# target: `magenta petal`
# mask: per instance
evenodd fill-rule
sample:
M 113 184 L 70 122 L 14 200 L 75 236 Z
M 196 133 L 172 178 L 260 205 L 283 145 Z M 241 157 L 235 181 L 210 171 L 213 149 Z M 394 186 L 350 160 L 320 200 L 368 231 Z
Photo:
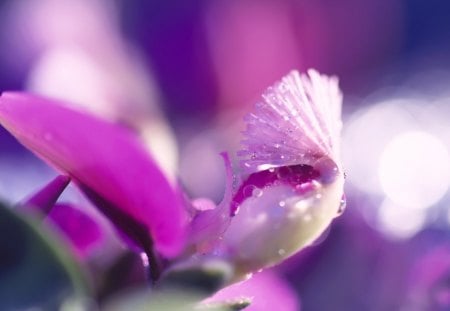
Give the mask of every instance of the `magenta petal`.
M 28 211 L 39 211 L 44 217 L 48 214 L 53 207 L 59 197 L 64 190 L 70 182 L 70 177 L 62 175 L 59 175 L 43 188 L 18 206 L 17 209 L 27 212 Z
M 69 204 L 56 204 L 50 213 L 49 218 L 62 232 L 72 244 L 74 250 L 79 256 L 84 257 L 88 255 L 91 249 L 97 245 L 102 241 L 103 233 L 99 224 L 91 217 L 86 213 L 79 209 Z
M 173 190 L 164 176 L 134 135 L 125 129 L 87 114 L 66 108 L 57 102 L 42 98 L 18 93 L 4 93 L 0 98 L 0 123 L 28 148 L 51 165 L 71 176 L 74 181 L 115 224 L 122 231 L 138 244 L 147 246 L 149 232 L 156 247 L 163 255 L 170 257 L 175 256 L 183 247 L 186 216 L 179 195 Z

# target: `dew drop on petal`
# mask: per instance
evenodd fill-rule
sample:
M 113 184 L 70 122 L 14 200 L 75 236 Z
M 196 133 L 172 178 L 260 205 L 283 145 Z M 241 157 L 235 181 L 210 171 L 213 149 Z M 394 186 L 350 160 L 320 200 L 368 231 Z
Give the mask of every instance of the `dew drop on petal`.
M 252 196 L 256 198 L 261 197 L 263 194 L 264 193 L 262 189 L 258 188 L 254 188 L 256 189 L 253 189 Z
M 231 204 L 231 210 L 230 208 L 231 214 L 230 212 L 231 217 L 232 217 L 236 216 L 239 211 L 240 207 L 240 204 L 234 201 L 232 201 Z
M 239 212 L 240 208 L 239 204 L 233 211 L 232 216 L 231 214 L 232 217 L 236 216 Z
M 323 183 L 327 184 L 331 183 L 335 180 L 339 173 L 339 169 L 334 161 L 327 157 L 323 157 L 319 159 L 314 163 L 314 167 L 320 174 L 320 179 Z
M 341 197 L 340 204 L 337 212 L 337 216 L 341 215 L 345 210 L 346 206 L 346 199 L 345 194 Z

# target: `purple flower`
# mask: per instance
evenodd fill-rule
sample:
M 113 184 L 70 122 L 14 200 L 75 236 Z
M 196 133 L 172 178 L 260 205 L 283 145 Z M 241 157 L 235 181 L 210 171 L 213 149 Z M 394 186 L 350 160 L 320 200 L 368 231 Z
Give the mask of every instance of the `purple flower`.
M 313 242 L 342 210 L 342 201 L 344 177 L 339 157 L 340 113 L 342 97 L 335 78 L 324 77 L 311 69 L 306 76 L 294 71 L 270 88 L 263 96 L 264 101 L 256 105 L 255 110 L 246 117 L 247 128 L 242 150 L 237 153 L 241 157 L 242 183 L 233 189 L 233 173 L 229 157 L 223 153 L 227 174 L 227 185 L 223 201 L 216 207 L 207 200 L 183 201 L 180 191 L 174 189 L 149 155 L 136 134 L 117 125 L 76 110 L 72 110 L 59 102 L 17 93 L 4 93 L 0 99 L 0 123 L 28 148 L 48 163 L 69 176 L 78 186 L 116 226 L 128 241 L 150 254 L 154 248 L 166 258 L 188 259 L 194 253 L 220 257 L 229 261 L 234 269 L 233 281 L 242 279 L 244 275 L 276 264 Z
M 177 191 L 173 189 L 139 141 L 137 137 L 125 129 L 87 114 L 66 108 L 60 103 L 38 97 L 16 93 L 4 93 L 0 99 L 0 123 L 6 128 L 22 143 L 44 160 L 57 169 L 69 175 L 78 186 L 117 227 L 132 242 L 148 251 L 152 243 L 164 256 L 173 257 L 183 249 L 186 217 L 180 196 Z
M 241 158 L 241 168 L 244 173 L 244 179 L 232 196 L 231 202 L 227 204 L 222 203 L 214 210 L 207 211 L 197 217 L 193 223 L 205 231 L 198 250 L 205 252 L 205 246 L 213 245 L 210 252 L 224 254 L 234 263 L 236 270 L 236 277 L 240 278 L 247 273 L 277 264 L 317 239 L 335 217 L 341 213 L 344 206 L 343 193 L 344 176 L 339 157 L 339 147 L 341 123 L 340 117 L 342 97 L 335 78 L 330 78 L 319 74 L 311 69 L 306 76 L 294 71 L 266 91 L 263 97 L 263 102 L 257 104 L 255 110 L 246 116 L 247 129 L 244 133 L 243 149 L 237 153 Z M 226 191 L 225 202 L 231 193 Z

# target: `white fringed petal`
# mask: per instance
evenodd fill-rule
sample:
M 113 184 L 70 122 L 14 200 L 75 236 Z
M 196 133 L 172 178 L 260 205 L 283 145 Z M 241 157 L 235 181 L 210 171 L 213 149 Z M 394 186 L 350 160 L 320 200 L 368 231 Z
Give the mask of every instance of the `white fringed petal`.
M 301 74 L 297 71 L 292 71 L 279 82 L 267 89 L 263 96 L 263 102 L 257 103 L 254 110 L 245 117 L 247 127 L 243 134 L 246 138 L 241 142 L 243 149 L 237 153 L 241 158 L 241 167 L 247 174 L 274 167 L 303 164 L 312 164 L 318 159 L 326 156 L 332 159 L 340 168 L 339 151 L 339 138 L 342 125 L 340 117 L 341 113 L 342 95 L 339 89 L 337 78 L 321 75 L 314 70 L 309 70 L 307 75 Z

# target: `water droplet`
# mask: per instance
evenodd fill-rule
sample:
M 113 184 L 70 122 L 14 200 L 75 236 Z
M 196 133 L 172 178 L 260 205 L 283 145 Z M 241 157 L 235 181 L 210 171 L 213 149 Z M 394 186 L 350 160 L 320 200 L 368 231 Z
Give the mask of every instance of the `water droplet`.
M 259 188 L 255 188 L 252 192 L 252 196 L 256 198 L 261 197 L 263 194 L 263 190 Z
M 276 168 L 273 167 L 269 168 L 269 172 L 272 173 L 276 172 L 275 171 L 275 169 Z
M 286 202 L 284 201 L 280 201 L 279 204 L 280 207 L 284 207 L 286 204 Z
M 236 216 L 239 212 L 240 208 L 240 205 L 238 205 L 232 212 L 232 216 L 231 214 L 232 217 Z
M 278 252 L 279 255 L 282 256 L 286 254 L 286 251 L 283 249 L 279 249 Z
M 339 174 L 339 170 L 335 162 L 331 159 L 327 157 L 322 157 L 315 162 L 313 166 L 320 174 L 320 180 L 324 183 L 328 184 L 333 182 Z
M 298 194 L 305 195 L 312 192 L 316 190 L 320 187 L 320 184 L 315 181 L 311 181 L 313 182 L 307 182 L 299 184 L 295 186 L 295 190 Z
M 338 206 L 337 216 L 341 215 L 345 210 L 346 206 L 346 197 L 344 193 L 342 197 L 342 199 L 341 197 L 339 208 Z
M 240 204 L 234 201 L 232 201 L 231 204 L 231 210 L 230 214 L 232 218 L 233 217 L 236 216 L 239 211 L 240 207 Z M 224 213 L 223 215 L 225 215 Z
M 257 168 L 258 173 L 260 171 L 262 171 L 267 170 L 271 168 L 272 166 L 269 164 L 261 164 L 263 165 L 258 165 Z

